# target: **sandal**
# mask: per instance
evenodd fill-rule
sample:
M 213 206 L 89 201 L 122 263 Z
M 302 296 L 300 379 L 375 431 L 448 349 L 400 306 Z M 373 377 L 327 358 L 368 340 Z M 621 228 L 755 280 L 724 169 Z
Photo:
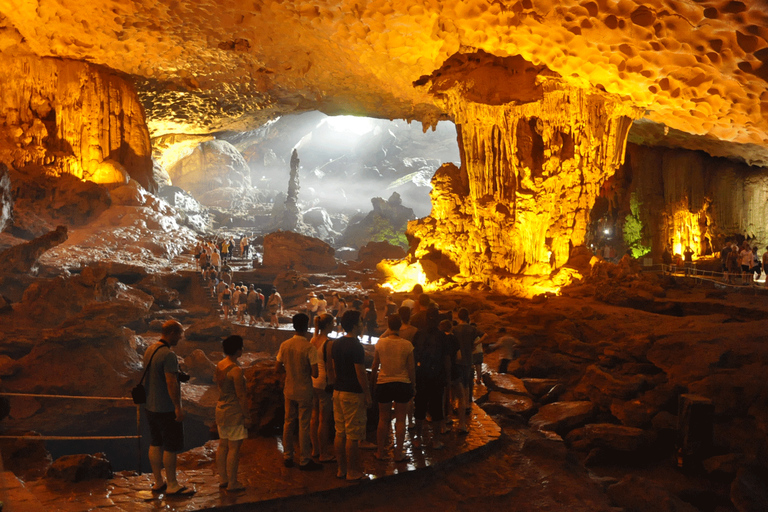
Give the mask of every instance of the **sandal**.
M 178 496 L 185 497 L 194 495 L 196 491 L 192 488 L 185 486 L 183 486 L 173 492 L 167 492 L 165 496 Z

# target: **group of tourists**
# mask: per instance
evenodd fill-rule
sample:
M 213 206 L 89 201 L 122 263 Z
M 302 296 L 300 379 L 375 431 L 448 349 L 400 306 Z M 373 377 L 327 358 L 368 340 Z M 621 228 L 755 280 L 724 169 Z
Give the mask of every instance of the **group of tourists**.
M 362 340 L 368 327 L 365 312 L 375 307 L 371 300 L 352 299 L 353 305 L 337 318 L 343 334 L 338 339 L 331 336 L 337 319 L 330 312 L 314 310 L 314 335 L 307 339 L 310 316 L 304 313 L 294 314 L 293 323 L 296 334 L 281 345 L 276 365 L 286 373 L 283 441 L 285 467 L 295 467 L 294 438 L 298 430 L 298 468 L 304 470 L 320 470 L 323 463 L 337 461 L 337 477 L 352 480 L 365 479 L 360 462 L 360 446 L 366 437 L 367 412 L 374 400 L 378 405 L 376 459 L 404 462 L 407 458 L 404 446 L 406 423 L 412 427 L 412 445 L 417 448 L 427 443 L 434 449 L 444 448 L 439 436 L 450 431 L 454 421 L 447 418 L 455 411 L 458 420 L 457 434 L 469 434 L 473 382 L 481 382 L 482 348 L 486 335 L 471 322 L 468 310 L 460 308 L 457 321 L 453 322 L 451 313 L 440 313 L 436 303 L 426 294 L 420 293 L 417 301 L 407 297 L 400 308 L 387 306 L 385 311 L 387 327 L 376 342 L 370 382 L 366 372 Z M 509 335 L 499 340 L 505 350 L 502 362 L 505 370 L 517 340 Z M 388 443 L 394 411 L 395 434 L 392 454 L 388 453 Z M 307 307 L 312 309 L 323 299 L 313 294 L 308 297 Z M 427 417 L 432 423 L 432 429 L 424 428 Z
M 740 246 L 731 241 L 727 241 L 720 253 L 720 259 L 724 275 L 724 279 L 729 283 L 733 283 L 736 277 L 741 276 L 741 284 L 752 285 L 760 277 L 768 262 L 768 246 L 760 258 L 758 255 L 758 246 L 752 246 L 745 240 Z M 766 286 L 768 286 L 768 279 L 766 279 Z
M 483 342 L 488 337 L 472 323 L 468 310 L 461 308 L 455 322 L 451 312 L 441 313 L 436 304 L 427 294 L 420 293 L 415 301 L 409 296 L 396 311 L 387 300 L 386 329 L 376 343 L 370 381 L 366 369 L 364 348 L 360 340 L 367 326 L 363 311 L 373 306 L 373 300 L 352 299 L 360 309 L 348 308 L 336 318 L 328 308 L 315 310 L 312 323 L 308 314 L 299 313 L 291 317 L 295 335 L 281 344 L 276 357 L 276 370 L 285 373 L 283 447 L 284 466 L 306 471 L 321 470 L 324 464 L 336 462 L 336 477 L 352 481 L 367 478 L 361 465 L 360 444 L 366 440 L 367 413 L 374 401 L 378 404 L 376 459 L 403 462 L 408 458 L 404 447 L 406 424 L 410 425 L 413 448 L 429 445 L 434 449 L 444 448 L 439 436 L 450 431 L 455 423 L 447 419 L 452 413 L 458 417 L 457 434 L 469 433 L 473 383 L 481 379 Z M 163 324 L 161 339 L 148 348 L 144 356 L 148 394 L 146 407 L 151 431 L 150 461 L 154 478 L 153 492 L 182 495 L 194 492 L 176 481 L 176 455 L 183 447 L 182 421 L 184 417 L 180 390 L 178 361 L 172 349 L 183 336 L 183 327 L 175 320 Z M 220 441 L 217 451 L 216 464 L 221 488 L 234 493 L 244 489 L 237 476 L 240 447 L 250 425 L 245 393 L 245 378 L 238 362 L 243 350 L 243 338 L 229 335 L 221 344 L 225 357 L 216 365 L 215 380 L 221 394 L 216 409 L 216 420 Z M 498 342 L 509 356 L 501 356 L 505 371 L 517 339 L 507 336 Z M 392 454 L 387 451 L 393 415 L 396 422 Z M 343 299 L 334 293 L 332 304 L 341 305 Z M 343 335 L 332 337 L 339 324 Z M 314 328 L 313 336 L 308 337 L 311 324 Z M 318 302 L 326 300 L 318 293 Z M 432 428 L 426 428 L 427 417 Z
M 210 268 L 217 272 L 221 270 L 222 265 L 232 261 L 233 257 L 237 256 L 248 259 L 252 257 L 251 250 L 251 242 L 247 235 L 243 234 L 237 243 L 232 236 L 214 240 L 198 240 L 193 252 L 196 262 L 197 269 L 203 272 Z

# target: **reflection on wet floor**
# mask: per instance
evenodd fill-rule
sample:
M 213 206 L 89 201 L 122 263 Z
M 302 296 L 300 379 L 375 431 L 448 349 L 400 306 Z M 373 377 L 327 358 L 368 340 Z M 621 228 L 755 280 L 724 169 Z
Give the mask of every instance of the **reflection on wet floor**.
M 218 480 L 214 472 L 214 453 L 217 442 L 210 442 L 204 446 L 179 457 L 179 481 L 195 488 L 196 492 L 192 497 L 176 497 L 150 493 L 151 475 L 145 474 L 137 476 L 124 472 L 107 481 L 89 481 L 72 484 L 48 480 L 42 480 L 24 484 L 9 472 L 3 473 L 2 491 L 10 510 L 29 512 L 78 512 L 95 509 L 111 512 L 155 510 L 180 511 L 208 510 L 239 504 L 264 502 L 337 489 L 354 488 L 367 482 L 349 482 L 336 478 L 336 463 L 326 463 L 322 471 L 309 473 L 293 468 L 284 468 L 282 461 L 282 450 L 278 436 L 246 439 L 242 446 L 240 472 L 240 480 L 247 486 L 245 491 L 232 494 L 218 488 Z M 425 437 L 423 446 L 413 446 L 410 434 L 406 434 L 407 460 L 402 462 L 376 460 L 370 443 L 363 451 L 363 465 L 369 481 L 446 464 L 476 450 L 488 447 L 500 437 L 501 431 L 497 424 L 478 406 L 474 406 L 470 434 L 461 436 L 454 429 L 446 434 L 436 434 L 445 446 L 441 449 L 431 448 L 431 435 Z

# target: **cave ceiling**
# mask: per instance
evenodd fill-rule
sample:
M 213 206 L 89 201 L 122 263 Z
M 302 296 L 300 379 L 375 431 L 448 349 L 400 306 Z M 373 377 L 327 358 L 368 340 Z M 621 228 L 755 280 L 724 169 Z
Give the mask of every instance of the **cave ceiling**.
M 475 65 L 451 70 L 448 86 L 462 88 L 473 102 L 524 102 L 536 97 L 535 73 L 554 75 L 577 87 L 592 86 L 646 111 L 631 141 L 707 150 L 711 155 L 737 157 L 753 164 L 768 165 L 768 1 L 531 1 L 348 0 L 282 1 L 200 0 L 193 2 L 173 0 L 0 0 L 0 53 L 76 59 L 106 66 L 128 76 L 137 88 L 153 137 L 171 134 L 209 134 L 222 130 L 248 130 L 282 114 L 316 110 L 331 114 L 349 114 L 420 121 L 426 127 L 454 116 L 443 110 L 434 76 L 461 55 L 473 56 Z M 431 77 L 432 87 L 423 86 L 424 77 Z M 498 70 L 509 63 L 518 70 Z

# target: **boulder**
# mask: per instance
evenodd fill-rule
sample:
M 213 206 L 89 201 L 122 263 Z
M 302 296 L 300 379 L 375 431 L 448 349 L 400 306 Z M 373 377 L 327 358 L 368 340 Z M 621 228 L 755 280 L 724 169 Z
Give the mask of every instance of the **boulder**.
M 263 266 L 268 268 L 281 269 L 295 269 L 301 272 L 328 272 L 334 270 L 337 266 L 333 248 L 321 240 L 288 231 L 277 231 L 264 236 L 264 247 Z
M 557 380 L 553 379 L 525 378 L 521 379 L 529 393 L 535 396 L 542 396 L 548 393 L 558 382 Z
M 632 475 L 627 475 L 619 482 L 608 487 L 607 492 L 613 504 L 624 509 L 629 512 L 639 512 L 652 510 L 656 512 L 698 512 L 697 508 L 693 506 L 646 479 Z
M 738 512 L 758 512 L 765 511 L 768 506 L 768 471 L 764 468 L 741 468 L 737 473 L 736 477 L 731 485 L 730 495 L 731 501 Z
M 0 439 L 0 450 L 5 471 L 11 471 L 19 477 L 25 480 L 33 480 L 44 476 L 52 461 L 52 457 L 45 447 L 45 442 L 32 439 Z M 4 436 L 35 437 L 41 435 L 35 432 L 12 429 L 3 431 Z
M 607 449 L 624 452 L 634 452 L 648 447 L 653 440 L 653 436 L 651 433 L 638 428 L 624 426 L 604 423 L 598 423 L 596 424 L 587 424 L 584 428 L 585 438 L 591 447 Z
M 205 341 L 218 342 L 230 334 L 231 326 L 226 323 L 217 315 L 212 315 L 195 322 L 185 329 L 185 337 L 190 340 L 195 341 Z
M 534 377 L 545 378 L 574 372 L 577 366 L 566 356 L 536 348 L 524 362 L 522 371 L 526 377 Z
M 654 416 L 660 411 L 651 405 L 638 399 L 634 399 L 626 402 L 618 401 L 614 401 L 610 406 L 611 413 L 624 425 L 631 427 L 636 427 L 641 428 L 649 425 Z
M 305 304 L 309 292 L 311 287 L 309 280 L 294 270 L 280 273 L 276 278 L 273 283 L 282 297 L 284 308 L 298 306 Z M 287 320 L 290 322 L 290 318 Z
M 482 408 L 489 414 L 494 415 L 503 415 L 508 416 L 525 415 L 533 410 L 533 400 L 526 396 L 512 395 L 496 391 L 491 391 L 488 396 L 487 400 L 482 404 Z
M 580 426 L 588 422 L 594 415 L 595 411 L 595 407 L 593 403 L 586 401 L 578 401 L 574 402 L 556 402 L 541 407 L 537 414 L 530 419 L 529 424 L 531 427 L 539 430 L 553 431 L 561 435 L 576 427 Z
M 246 380 L 246 391 L 250 408 L 250 413 L 253 425 L 253 430 L 262 433 L 270 433 L 273 427 L 281 425 L 283 421 L 284 401 L 283 397 L 284 375 L 275 372 L 275 359 L 263 359 L 254 362 L 250 367 L 243 369 Z
M 183 370 L 189 374 L 195 383 L 213 383 L 216 364 L 211 361 L 201 349 L 197 349 L 183 359 Z
M 26 274 L 32 271 L 36 268 L 38 260 L 43 253 L 67 240 L 67 228 L 64 226 L 58 226 L 55 231 L 51 231 L 33 240 L 12 247 L 0 253 L 0 268 L 2 272 Z
M 146 191 L 134 180 L 130 180 L 129 183 L 114 189 L 110 193 L 114 204 L 128 206 L 143 206 L 146 201 L 145 199 Z
M 502 393 L 523 395 L 528 396 L 528 391 L 522 380 L 509 374 L 488 373 L 484 375 L 483 379 L 487 387 L 493 391 L 497 391 Z
M 387 259 L 397 260 L 405 258 L 406 252 L 403 248 L 398 245 L 394 245 L 387 241 L 370 241 L 358 250 L 357 259 L 363 268 L 375 268 L 380 261 Z
M 210 140 L 201 143 L 190 154 L 173 165 L 168 171 L 171 182 L 177 186 L 187 190 L 200 199 L 202 203 L 206 205 L 205 194 L 215 189 L 228 188 L 238 189 L 246 186 L 251 187 L 250 170 L 246 161 L 237 149 L 231 144 L 222 140 Z
M 631 377 L 617 378 L 595 365 L 591 365 L 587 369 L 584 375 L 573 391 L 573 396 L 578 399 L 588 399 L 602 407 L 609 408 L 614 399 L 625 400 L 635 397 L 645 383 L 645 377 L 637 375 Z
M 738 470 L 742 467 L 754 462 L 754 457 L 750 457 L 744 454 L 736 453 L 730 453 L 723 455 L 719 455 L 708 458 L 702 461 L 702 466 L 709 475 L 714 473 L 731 475 L 735 476 Z
M 341 236 L 341 232 L 335 231 L 333 221 L 327 211 L 321 207 L 314 207 L 303 212 L 302 219 L 305 224 L 313 229 L 316 236 L 324 240 L 333 240 Z
M 399 245 L 404 248 L 408 246 L 405 234 L 408 221 L 413 220 L 416 216 L 411 208 L 403 206 L 401 196 L 395 191 L 388 200 L 378 197 L 371 199 L 373 209 L 365 216 L 352 218 L 344 232 L 341 244 L 360 248 L 371 241 L 387 241 L 395 245 Z
M 98 453 L 94 455 L 82 454 L 66 455 L 59 458 L 51 465 L 46 474 L 48 478 L 58 479 L 73 483 L 85 480 L 100 479 L 110 479 L 113 475 L 111 464 L 103 453 Z

